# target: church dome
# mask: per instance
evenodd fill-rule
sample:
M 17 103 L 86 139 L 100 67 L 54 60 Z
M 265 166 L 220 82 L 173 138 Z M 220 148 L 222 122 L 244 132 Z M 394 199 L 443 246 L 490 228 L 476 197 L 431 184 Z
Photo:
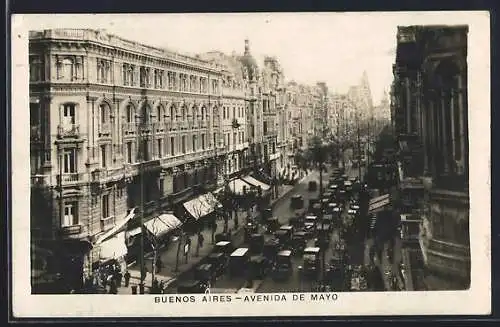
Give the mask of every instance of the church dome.
M 258 69 L 257 61 L 255 59 L 250 53 L 249 40 L 245 40 L 245 51 L 243 56 L 239 58 L 241 63 L 247 71 L 248 73 L 248 77 L 249 79 L 253 79 L 256 77 Z

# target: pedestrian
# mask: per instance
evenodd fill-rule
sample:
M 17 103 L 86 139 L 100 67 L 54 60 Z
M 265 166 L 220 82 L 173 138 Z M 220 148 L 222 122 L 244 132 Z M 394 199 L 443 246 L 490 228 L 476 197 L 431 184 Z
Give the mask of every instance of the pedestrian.
M 117 294 L 118 292 L 117 284 L 115 280 L 116 279 L 112 279 L 110 283 L 110 287 L 109 292 L 111 294 Z
M 159 292 L 160 294 L 164 294 L 165 290 L 165 284 L 163 280 L 161 280 L 159 286 Z
M 120 270 L 119 270 L 116 275 L 117 285 L 119 287 L 121 287 L 122 283 L 123 274 L 122 274 Z
M 160 273 L 161 271 L 162 266 L 163 268 L 163 263 L 160 257 L 158 257 L 156 261 L 156 273 Z
M 158 294 L 159 286 L 159 282 L 157 278 L 155 277 L 152 283 L 152 287 L 151 292 L 153 294 Z
M 128 287 L 129 285 L 130 278 L 131 276 L 129 271 L 127 270 L 124 275 L 125 287 Z
M 202 233 L 199 233 L 198 237 L 198 241 L 200 245 L 200 248 L 203 248 L 204 242 L 204 237 Z

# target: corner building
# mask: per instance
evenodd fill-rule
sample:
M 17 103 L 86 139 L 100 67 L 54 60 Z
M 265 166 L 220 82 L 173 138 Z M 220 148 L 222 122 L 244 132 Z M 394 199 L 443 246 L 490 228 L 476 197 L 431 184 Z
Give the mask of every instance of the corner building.
M 58 29 L 30 32 L 29 44 L 32 201 L 32 243 L 37 244 L 57 241 L 59 249 L 64 249 L 75 270 L 83 266 L 83 273 L 91 269 L 91 265 L 99 260 L 99 246 L 89 250 L 97 237 L 125 219 L 129 209 L 139 206 L 142 195 L 145 205 L 145 218 L 192 196 L 198 187 L 210 188 L 216 181 L 214 157 L 223 155 L 232 149 L 223 146 L 224 126 L 222 85 L 223 67 L 218 64 L 129 41 L 100 31 L 80 29 Z M 245 140 L 243 135 L 236 140 Z M 141 193 L 140 184 L 145 187 Z

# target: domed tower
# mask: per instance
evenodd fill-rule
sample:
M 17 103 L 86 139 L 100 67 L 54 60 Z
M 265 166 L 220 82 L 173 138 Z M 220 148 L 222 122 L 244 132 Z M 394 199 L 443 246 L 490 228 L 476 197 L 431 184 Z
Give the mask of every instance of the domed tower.
M 243 69 L 246 70 L 246 74 L 249 81 L 254 81 L 257 79 L 258 73 L 258 66 L 256 61 L 254 57 L 251 55 L 250 48 L 249 40 L 247 38 L 245 41 L 245 49 L 244 54 L 240 59 L 241 62 L 243 66 Z

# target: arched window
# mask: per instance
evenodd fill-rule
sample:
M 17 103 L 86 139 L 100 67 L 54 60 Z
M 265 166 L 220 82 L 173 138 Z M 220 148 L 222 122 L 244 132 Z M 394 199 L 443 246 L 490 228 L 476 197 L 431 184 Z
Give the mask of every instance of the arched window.
M 158 105 L 157 108 L 157 121 L 159 122 L 163 121 L 163 107 L 160 105 Z
M 108 104 L 104 102 L 99 105 L 100 116 L 102 125 L 103 124 L 108 123 L 110 120 L 110 109 Z
M 198 118 L 199 112 L 198 108 L 197 106 L 193 106 L 192 111 L 193 116 L 193 120 L 196 120 Z
M 144 105 L 143 105 L 141 113 L 142 118 L 142 122 L 145 124 L 148 124 L 150 121 L 150 111 L 151 111 L 148 105 L 146 104 Z
M 203 106 L 201 109 L 201 119 L 203 120 L 207 119 L 206 114 L 206 107 Z
M 128 104 L 126 108 L 126 119 L 127 123 L 133 123 L 135 119 L 134 114 L 134 107 L 130 104 Z

